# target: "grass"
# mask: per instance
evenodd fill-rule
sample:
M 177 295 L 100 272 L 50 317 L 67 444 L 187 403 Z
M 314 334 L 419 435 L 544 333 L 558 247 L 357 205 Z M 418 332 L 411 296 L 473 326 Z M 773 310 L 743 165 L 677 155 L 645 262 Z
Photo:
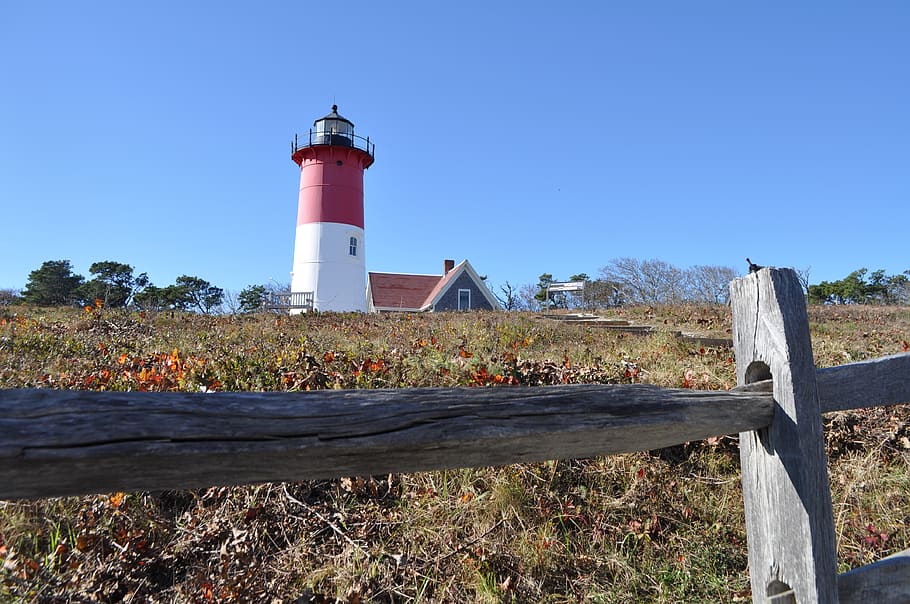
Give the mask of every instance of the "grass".
M 724 437 L 655 451 L 591 459 L 321 481 L 12 502 L 0 502 L 0 602 L 721 602 L 748 600 L 749 588 L 736 437 Z M 160 390 L 279 390 L 435 386 L 495 387 L 572 383 L 653 383 L 661 386 L 724 390 L 735 383 L 732 351 L 676 339 L 676 330 L 729 338 L 730 312 L 722 307 L 618 308 L 612 317 L 658 326 L 658 332 L 645 336 L 545 321 L 526 313 L 363 316 L 351 315 L 207 317 L 181 314 L 17 308 L 0 313 L 0 387 Z M 830 414 L 825 422 L 841 571 L 910 546 L 910 407 L 895 407 Z M 811 308 L 810 317 L 816 361 L 819 367 L 900 352 L 910 337 L 910 310 L 903 308 Z

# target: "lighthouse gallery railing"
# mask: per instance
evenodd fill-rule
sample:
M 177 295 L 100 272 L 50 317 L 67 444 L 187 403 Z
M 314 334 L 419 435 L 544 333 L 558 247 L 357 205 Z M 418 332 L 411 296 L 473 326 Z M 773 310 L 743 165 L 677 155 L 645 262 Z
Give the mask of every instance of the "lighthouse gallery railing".
M 375 158 L 375 143 L 371 142 L 369 137 L 363 137 L 353 134 L 345 134 L 318 132 L 310 128 L 309 132 L 301 135 L 296 135 L 291 144 L 292 154 L 303 148 L 315 146 L 329 145 L 351 147 L 364 151 Z

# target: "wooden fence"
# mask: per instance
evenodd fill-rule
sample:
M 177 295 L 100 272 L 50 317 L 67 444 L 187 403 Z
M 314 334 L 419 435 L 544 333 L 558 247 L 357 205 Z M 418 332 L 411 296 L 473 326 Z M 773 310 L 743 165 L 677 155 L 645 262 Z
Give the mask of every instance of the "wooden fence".
M 791 269 L 765 269 L 731 283 L 738 388 L 728 392 L 664 389 L 646 385 L 587 385 L 534 388 L 368 390 L 297 393 L 175 393 L 93 392 L 29 389 L 0 391 L 0 499 L 62 496 L 126 490 L 155 490 L 405 472 L 585 457 L 653 449 L 739 431 L 751 583 L 755 603 L 910 602 L 910 550 L 841 575 L 836 574 L 835 533 L 821 421 L 824 412 L 910 401 L 910 353 L 820 370 L 814 367 L 805 302 L 796 274 Z

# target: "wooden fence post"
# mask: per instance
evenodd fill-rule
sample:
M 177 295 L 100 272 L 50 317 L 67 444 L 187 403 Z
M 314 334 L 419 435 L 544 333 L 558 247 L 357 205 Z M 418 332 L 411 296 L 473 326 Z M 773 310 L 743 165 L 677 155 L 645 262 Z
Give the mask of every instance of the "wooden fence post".
M 815 370 L 805 300 L 796 273 L 791 269 L 763 269 L 732 282 L 733 335 L 738 384 L 742 385 L 769 378 L 773 378 L 774 418 L 766 429 L 740 433 L 742 478 L 749 551 L 749 566 L 753 601 L 765 603 L 834 604 L 838 602 L 835 534 Z

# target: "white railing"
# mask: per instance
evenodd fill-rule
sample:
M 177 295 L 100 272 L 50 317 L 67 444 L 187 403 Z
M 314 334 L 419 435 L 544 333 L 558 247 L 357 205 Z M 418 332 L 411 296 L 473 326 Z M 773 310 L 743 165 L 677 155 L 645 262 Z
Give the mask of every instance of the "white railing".
M 314 292 L 310 291 L 306 292 L 271 292 L 265 302 L 265 308 L 269 310 L 276 310 L 280 311 L 285 310 L 313 310 L 314 304 Z

